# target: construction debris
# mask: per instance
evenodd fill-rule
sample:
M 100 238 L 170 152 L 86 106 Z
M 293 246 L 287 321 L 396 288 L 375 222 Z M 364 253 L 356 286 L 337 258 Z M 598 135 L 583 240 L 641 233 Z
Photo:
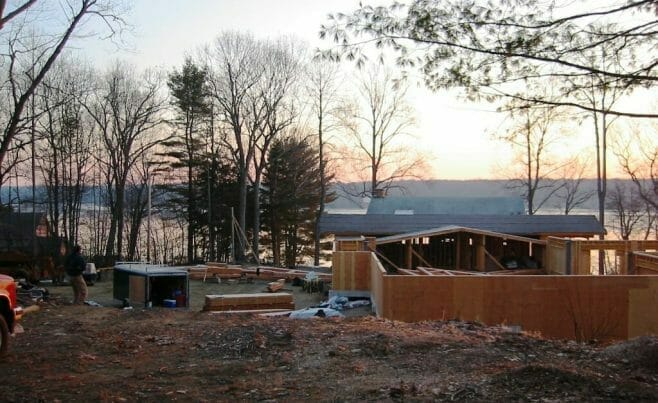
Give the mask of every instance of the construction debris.
M 276 281 L 268 283 L 267 290 L 270 292 L 276 292 L 282 289 L 284 285 L 286 280 L 284 279 L 280 279 Z
M 342 313 L 336 310 L 329 308 L 305 308 L 305 309 L 294 311 L 290 313 L 289 317 L 293 319 L 303 319 L 331 317 L 345 317 Z
M 319 308 L 330 308 L 339 311 L 346 309 L 350 309 L 362 306 L 367 306 L 371 304 L 369 299 L 360 298 L 351 300 L 347 297 L 343 296 L 333 296 L 328 300 L 323 302 L 318 305 Z

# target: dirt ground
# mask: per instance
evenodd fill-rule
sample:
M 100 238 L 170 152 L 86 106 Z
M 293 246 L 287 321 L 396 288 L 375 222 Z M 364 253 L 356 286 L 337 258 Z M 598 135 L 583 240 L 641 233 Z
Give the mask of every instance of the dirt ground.
M 213 314 L 200 311 L 205 293 L 225 293 L 264 290 L 265 282 L 246 285 L 191 282 L 191 307 L 187 309 L 154 308 L 121 310 L 119 301 L 112 301 L 110 281 L 90 286 L 90 298 L 104 307 L 71 306 L 69 287 L 48 287 L 50 299 L 40 303 L 40 309 L 25 316 L 22 322 L 24 332 L 11 339 L 10 354 L 0 361 L 0 400 L 7 401 L 275 401 L 540 401 L 544 402 L 593 401 L 658 401 L 658 338 L 641 338 L 607 346 L 545 340 L 535 335 L 517 334 L 511 329 L 452 321 L 409 324 L 378 319 L 363 311 L 342 319 L 317 318 L 304 320 L 243 314 Z M 306 294 L 286 283 L 285 288 L 294 293 L 297 308 L 324 299 L 321 294 Z

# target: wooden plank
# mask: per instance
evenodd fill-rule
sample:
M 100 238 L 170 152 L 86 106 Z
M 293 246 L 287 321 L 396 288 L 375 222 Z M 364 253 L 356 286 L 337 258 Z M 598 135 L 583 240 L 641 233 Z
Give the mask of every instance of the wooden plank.
M 420 271 L 420 272 L 430 276 L 434 275 L 435 274 L 431 272 L 433 271 L 428 270 L 425 268 L 421 267 L 417 267 L 417 270 Z
M 493 261 L 498 268 L 502 270 L 506 270 L 506 268 L 494 257 L 486 250 L 486 248 L 485 247 L 484 251 L 486 255 L 487 256 Z
M 206 295 L 205 302 L 203 310 L 208 311 L 241 310 L 266 309 L 294 309 L 294 303 L 292 294 L 286 293 L 281 293 L 269 294 L 265 293 L 263 294 L 235 294 L 213 295 Z
M 431 270 L 448 275 L 485 275 L 485 273 L 481 272 L 470 271 L 452 270 L 433 268 L 431 268 Z M 429 268 L 425 268 L 423 269 L 427 269 Z
M 547 273 L 541 269 L 519 269 L 517 270 L 504 270 L 488 272 L 487 271 L 486 275 L 544 275 Z
M 400 268 L 397 268 L 398 272 L 402 273 L 407 275 L 418 276 L 419 274 L 413 270 L 404 269 Z
M 412 249 L 412 253 L 419 258 L 420 261 L 424 264 L 428 266 L 431 266 L 431 264 L 426 261 L 422 255 L 415 250 Z

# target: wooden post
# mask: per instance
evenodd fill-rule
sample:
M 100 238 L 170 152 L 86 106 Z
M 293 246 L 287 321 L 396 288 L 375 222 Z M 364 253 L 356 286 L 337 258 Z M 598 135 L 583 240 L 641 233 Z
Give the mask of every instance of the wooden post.
M 455 265 L 454 269 L 459 269 L 461 264 L 461 234 L 457 233 L 455 237 L 455 241 L 453 247 L 454 247 L 455 261 Z
M 481 271 L 486 271 L 486 264 L 485 241 L 485 235 L 481 235 L 474 238 L 474 242 L 476 247 L 476 262 L 475 266 L 476 270 Z
M 369 251 L 375 251 L 376 249 L 376 238 L 374 237 L 366 237 L 366 250 Z
M 628 273 L 628 267 L 627 263 L 628 259 L 628 252 L 623 250 L 616 250 L 615 252 L 617 263 L 618 261 L 618 274 L 625 275 L 629 274 Z
M 413 239 L 408 239 L 405 241 L 406 245 L 406 251 L 405 255 L 406 261 L 405 268 L 408 269 L 412 269 L 413 255 Z

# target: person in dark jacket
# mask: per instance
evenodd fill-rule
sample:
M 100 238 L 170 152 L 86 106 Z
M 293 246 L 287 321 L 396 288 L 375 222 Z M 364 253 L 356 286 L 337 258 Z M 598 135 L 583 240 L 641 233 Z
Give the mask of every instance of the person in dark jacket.
M 73 303 L 76 304 L 84 304 L 87 296 L 87 287 L 83 276 L 86 266 L 85 261 L 81 254 L 81 248 L 78 244 L 73 247 L 72 253 L 66 258 L 65 268 L 66 274 L 69 276 L 71 285 L 72 285 L 74 298 Z

